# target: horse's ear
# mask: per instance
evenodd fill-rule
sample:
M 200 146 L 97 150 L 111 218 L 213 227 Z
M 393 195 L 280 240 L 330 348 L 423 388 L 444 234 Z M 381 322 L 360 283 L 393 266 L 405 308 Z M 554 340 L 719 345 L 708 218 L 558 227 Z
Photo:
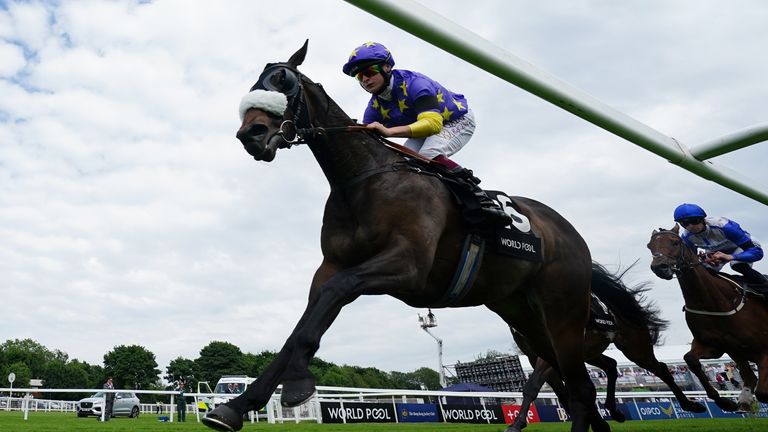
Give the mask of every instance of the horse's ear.
M 652 233 L 652 236 L 654 236 L 659 233 L 659 230 L 655 229 L 654 229 Z
M 680 226 L 677 222 L 674 227 L 670 230 L 677 234 L 679 234 Z
M 302 64 L 305 58 L 307 52 L 308 44 L 308 38 L 302 47 L 295 53 L 291 56 L 287 63 L 291 65 L 295 68 Z

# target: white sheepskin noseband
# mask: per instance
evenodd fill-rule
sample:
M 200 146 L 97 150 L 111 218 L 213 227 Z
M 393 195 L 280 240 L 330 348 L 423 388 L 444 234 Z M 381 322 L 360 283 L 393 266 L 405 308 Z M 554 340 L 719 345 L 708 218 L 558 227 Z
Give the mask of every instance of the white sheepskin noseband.
M 277 116 L 282 116 L 286 110 L 287 104 L 287 97 L 282 93 L 274 91 L 269 91 L 258 89 L 252 91 L 244 96 L 240 102 L 239 111 L 241 123 L 243 120 L 246 112 L 252 108 L 260 109 Z

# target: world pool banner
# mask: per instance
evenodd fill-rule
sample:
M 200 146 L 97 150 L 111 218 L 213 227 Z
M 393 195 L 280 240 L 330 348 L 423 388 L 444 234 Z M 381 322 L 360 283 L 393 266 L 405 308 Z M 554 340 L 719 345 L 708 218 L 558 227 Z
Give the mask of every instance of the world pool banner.
M 323 423 L 362 423 L 382 423 L 395 422 L 394 406 L 390 404 L 367 403 L 357 402 L 344 402 L 343 405 L 339 402 L 321 402 L 321 415 Z
M 504 417 L 505 423 L 509 424 L 513 423 L 520 413 L 521 405 L 510 405 L 502 404 L 501 406 Z M 527 423 L 534 423 L 540 421 L 537 409 L 535 404 L 531 404 L 527 414 Z
M 711 416 L 709 412 L 705 411 L 701 413 L 696 413 L 683 410 L 678 401 L 675 399 L 671 401 L 675 411 L 675 413 L 678 419 L 695 418 L 707 418 L 716 417 L 713 411 Z
M 504 424 L 505 422 L 501 406 L 497 405 L 487 405 L 484 407 L 480 405 L 443 405 L 442 414 L 446 422 L 459 423 L 497 423 Z
M 438 422 L 439 418 L 438 413 L 438 408 L 436 404 L 397 403 L 396 405 L 398 418 L 400 422 Z

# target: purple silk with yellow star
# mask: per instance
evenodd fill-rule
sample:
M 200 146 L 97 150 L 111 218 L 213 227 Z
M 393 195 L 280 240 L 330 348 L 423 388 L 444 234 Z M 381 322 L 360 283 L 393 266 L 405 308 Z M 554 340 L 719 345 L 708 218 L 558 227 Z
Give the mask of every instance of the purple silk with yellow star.
M 372 96 L 364 113 L 363 122 L 367 124 L 377 121 L 388 127 L 408 125 L 417 121 L 417 115 L 421 113 L 414 110 L 414 101 L 423 96 L 436 96 L 438 101 L 439 110 L 429 110 L 441 113 L 444 123 L 458 119 L 465 115 L 468 109 L 468 103 L 462 94 L 454 93 L 447 89 L 437 82 L 420 73 L 396 68 L 392 73 L 393 77 L 391 100 L 386 100 L 375 95 Z

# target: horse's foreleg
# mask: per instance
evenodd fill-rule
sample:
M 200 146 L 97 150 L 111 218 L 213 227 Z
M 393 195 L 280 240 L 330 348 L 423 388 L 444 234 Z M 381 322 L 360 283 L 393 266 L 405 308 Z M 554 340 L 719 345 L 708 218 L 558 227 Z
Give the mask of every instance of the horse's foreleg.
M 653 344 L 649 338 L 646 338 L 641 335 L 637 335 L 632 338 L 628 338 L 617 346 L 629 359 L 637 365 L 649 371 L 663 381 L 671 390 L 680 404 L 682 409 L 690 412 L 701 413 L 706 411 L 706 406 L 701 403 L 693 401 L 686 396 L 675 381 L 666 364 L 657 360 L 653 351 Z M 645 342 L 638 343 L 641 339 Z
M 722 397 L 716 389 L 712 386 L 701 365 L 700 359 L 712 359 L 721 357 L 724 353 L 712 347 L 702 345 L 695 337 L 689 352 L 684 355 L 684 359 L 690 370 L 699 380 L 703 387 L 708 397 L 714 401 L 718 407 L 725 411 L 731 412 L 736 410 L 737 406 L 735 402 L 727 398 Z
M 757 380 L 751 368 L 748 360 L 738 358 L 735 356 L 731 356 L 737 367 L 742 380 L 742 389 L 737 399 L 738 411 L 748 412 L 752 412 L 752 407 L 754 392 L 757 384 Z
M 527 426 L 527 414 L 531 404 L 536 399 L 543 384 L 552 371 L 552 367 L 542 359 L 537 358 L 534 370 L 527 380 L 522 392 L 523 398 L 518 416 L 512 424 L 504 432 L 519 432 Z
M 248 411 L 257 410 L 266 405 L 277 386 L 283 379 L 289 367 L 298 363 L 297 370 L 307 369 L 308 361 L 318 348 L 321 337 L 337 316 L 343 306 L 352 301 L 360 295 L 360 288 L 363 284 L 361 279 L 348 272 L 340 272 L 333 276 L 320 290 L 319 295 L 311 299 L 303 315 L 278 354 L 257 379 L 238 397 L 218 407 L 209 413 L 203 421 L 207 426 L 224 431 L 235 431 L 242 428 L 242 415 Z M 308 391 L 314 392 L 314 383 Z
M 314 377 L 309 370 L 309 364 L 310 358 L 305 361 L 299 359 L 288 364 L 282 378 L 283 387 L 280 400 L 282 405 L 288 407 L 292 407 L 300 405 L 312 396 L 316 390 Z M 314 275 L 308 298 L 308 304 L 313 304 L 317 301 L 323 287 L 329 279 L 339 272 L 339 269 L 324 260 Z M 301 320 L 297 325 L 297 329 L 305 323 Z
M 755 396 L 759 402 L 768 403 L 768 355 L 764 355 L 757 361 L 758 371 L 758 376 L 757 383 L 755 391 Z M 741 372 L 742 378 L 747 379 L 744 376 L 744 372 Z
M 568 404 L 572 417 L 571 432 L 586 432 L 591 425 L 593 432 L 608 432 L 610 428 L 607 423 L 600 415 L 595 404 L 596 398 L 596 390 L 588 374 L 583 360 L 584 346 L 584 327 L 579 328 L 573 325 L 574 321 L 558 322 L 557 326 L 550 324 L 556 320 L 548 320 L 548 328 L 552 344 L 555 351 L 560 372 L 567 387 L 569 395 Z M 560 316 L 566 316 L 564 310 Z
M 618 376 L 617 369 L 617 362 L 612 358 L 602 354 L 600 356 L 594 359 L 587 360 L 588 363 L 601 369 L 606 373 L 607 379 L 607 387 L 606 392 L 605 407 L 609 412 L 614 420 L 621 423 L 625 421 L 626 419 L 623 413 L 617 410 L 615 396 L 616 385 Z

